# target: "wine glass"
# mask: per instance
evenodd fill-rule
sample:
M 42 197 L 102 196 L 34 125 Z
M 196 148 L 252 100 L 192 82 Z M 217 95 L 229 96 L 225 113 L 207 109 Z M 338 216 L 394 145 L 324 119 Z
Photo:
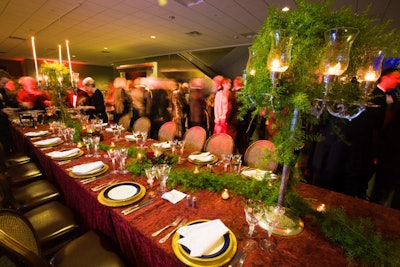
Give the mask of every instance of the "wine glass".
M 274 252 L 276 248 L 276 243 L 272 240 L 271 236 L 273 231 L 277 225 L 280 219 L 283 215 L 285 213 L 285 209 L 281 207 L 268 206 L 264 208 L 262 216 L 262 220 L 259 225 L 264 227 L 262 228 L 266 228 L 268 235 L 268 237 L 260 240 L 260 246 L 262 250 L 265 250 L 270 252 Z
M 107 150 L 107 152 L 108 156 L 111 161 L 113 166 L 113 171 L 112 169 L 111 173 L 114 174 L 118 173 L 118 170 L 116 170 L 116 165 L 117 153 L 115 149 L 111 148 Z
M 147 132 L 145 131 L 141 131 L 139 135 L 141 135 L 142 138 L 139 140 L 139 144 L 141 149 L 144 150 L 146 141 L 147 141 Z
M 84 136 L 86 137 L 82 137 L 82 139 L 86 147 L 87 153 L 85 156 L 86 157 L 90 157 L 94 155 L 92 154 L 91 153 L 90 148 L 93 143 L 92 137 L 90 137 Z
M 230 167 L 231 162 L 232 154 L 223 154 L 222 157 L 222 162 L 224 166 L 224 171 L 227 172 L 228 170 L 229 165 Z
M 256 225 L 258 225 L 260 211 L 262 208 L 262 203 L 259 201 L 251 199 L 246 199 L 244 205 L 244 209 L 246 221 L 249 227 L 249 229 L 246 234 L 247 239 L 248 238 L 245 242 L 244 249 L 249 251 L 254 249 L 257 248 L 257 243 L 253 238 L 257 235 L 257 231 L 255 229 Z
M 126 148 L 122 148 L 120 149 L 119 150 L 120 166 L 120 171 L 122 174 L 126 174 L 130 172 L 126 169 L 126 161 L 128 154 L 128 149 Z
M 240 174 L 240 170 L 242 162 L 241 157 L 243 156 L 240 154 L 234 154 L 232 157 L 231 162 L 233 170 L 236 174 Z
M 94 136 L 93 139 L 94 155 L 94 157 L 100 157 L 100 155 L 98 151 L 99 148 L 100 136 Z
M 154 180 L 156 177 L 156 172 L 155 168 L 151 167 L 152 168 L 146 168 L 145 171 L 147 179 L 147 182 L 150 186 L 150 190 L 148 192 L 150 197 L 152 197 L 156 194 L 155 193 L 153 189 L 153 186 Z
M 160 182 L 160 188 L 161 194 L 165 193 L 167 190 L 167 182 L 168 178 L 171 168 L 171 166 L 167 164 L 159 164 L 157 167 L 157 176 Z
M 75 128 L 69 128 L 70 134 L 70 138 L 71 144 L 74 144 L 74 136 L 76 131 Z

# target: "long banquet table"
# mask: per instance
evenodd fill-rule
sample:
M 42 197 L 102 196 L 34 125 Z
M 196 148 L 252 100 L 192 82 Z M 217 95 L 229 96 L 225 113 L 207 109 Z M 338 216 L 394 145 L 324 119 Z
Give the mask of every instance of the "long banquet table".
M 131 174 L 110 174 L 110 170 L 102 178 L 87 185 L 80 183 L 80 179 L 76 179 L 69 176 L 67 169 L 75 165 L 97 160 L 104 160 L 102 151 L 102 158 L 85 157 L 83 156 L 61 165 L 46 155 L 49 151 L 72 147 L 62 144 L 51 149 L 41 149 L 34 146 L 32 140 L 24 135 L 28 131 L 48 130 L 48 125 L 39 125 L 38 129 L 26 128 L 13 126 L 14 145 L 31 153 L 40 165 L 47 178 L 55 183 L 63 193 L 67 205 L 73 209 L 82 227 L 88 229 L 98 229 L 113 239 L 119 246 L 129 266 L 148 267 L 169 266 L 173 267 L 186 266 L 175 255 L 171 245 L 171 239 L 162 245 L 158 241 L 167 231 L 157 237 L 152 237 L 151 233 L 171 222 L 178 216 L 184 216 L 190 221 L 202 219 L 221 219 L 225 225 L 231 229 L 238 241 L 238 251 L 242 249 L 248 227 L 245 220 L 241 197 L 233 196 L 227 200 L 222 199 L 220 193 L 203 190 L 194 194 L 197 198 L 197 208 L 188 207 L 184 200 L 174 205 L 158 196 L 154 197 L 154 203 L 126 216 L 120 213 L 123 207 L 108 207 L 100 204 L 97 198 L 99 192 L 92 192 L 90 188 L 114 179 L 121 181 L 135 181 L 148 188 L 145 177 L 135 177 Z M 305 228 L 299 235 L 290 237 L 274 236 L 277 241 L 277 249 L 275 253 L 265 252 L 260 249 L 248 252 L 244 266 L 344 266 L 348 265 L 345 252 L 342 248 L 333 244 L 322 235 L 317 227 L 309 224 L 305 220 Z M 400 223 L 400 211 L 388 208 L 310 185 L 306 184 L 300 184 L 297 189 L 303 197 L 315 199 L 329 207 L 344 207 L 348 216 L 358 216 L 369 217 L 376 224 L 377 230 L 386 235 L 398 234 Z M 104 132 L 104 144 L 110 144 L 112 135 Z M 133 145 L 122 138 L 119 145 Z M 260 233 L 255 240 L 266 236 Z M 189 163 L 185 163 L 187 168 L 194 167 Z

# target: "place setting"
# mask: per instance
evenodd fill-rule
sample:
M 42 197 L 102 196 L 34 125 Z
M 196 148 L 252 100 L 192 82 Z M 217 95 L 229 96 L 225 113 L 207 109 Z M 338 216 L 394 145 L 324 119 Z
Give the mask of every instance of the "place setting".
M 84 153 L 84 151 L 79 148 L 73 148 L 71 149 L 65 149 L 57 151 L 53 151 L 49 153 L 47 153 L 47 156 L 54 160 L 59 161 L 69 160 L 77 158 L 83 155 Z
M 94 161 L 96 162 L 92 162 L 78 165 L 72 167 L 68 169 L 69 171 L 69 176 L 79 179 L 84 179 L 98 176 L 104 174 L 109 168 L 109 166 L 101 161 Z
M 55 138 L 51 138 L 38 141 L 34 142 L 33 144 L 35 147 L 44 148 L 52 147 L 57 146 L 63 143 L 63 140 L 59 137 L 53 137 Z
M 41 130 L 43 131 L 31 131 L 24 134 L 26 137 L 30 137 L 31 139 L 33 138 L 37 138 L 45 136 L 49 134 L 49 131 L 45 130 Z
M 146 195 L 146 190 L 144 186 L 138 183 L 134 182 L 127 181 L 125 182 L 119 182 L 110 184 L 99 193 L 98 197 L 98 201 L 102 204 L 106 206 L 113 207 L 119 207 L 129 205 L 137 202 L 141 200 Z M 128 212 L 126 211 L 122 214 L 128 215 L 124 213 Z
M 204 266 L 221 266 L 228 263 L 235 255 L 237 248 L 237 240 L 233 232 L 219 219 L 213 220 L 197 220 L 189 222 L 177 229 L 172 238 L 172 248 L 176 256 L 185 264 L 189 266 L 199 267 Z
M 188 161 L 194 164 L 212 164 L 218 162 L 218 157 L 215 155 L 209 152 L 193 152 L 187 157 Z

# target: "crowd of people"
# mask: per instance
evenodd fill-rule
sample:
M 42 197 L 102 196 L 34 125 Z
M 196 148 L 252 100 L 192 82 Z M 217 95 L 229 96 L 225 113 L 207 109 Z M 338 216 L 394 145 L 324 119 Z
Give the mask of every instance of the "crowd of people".
M 104 93 L 96 88 L 95 80 L 90 77 L 83 79 L 80 88 L 67 94 L 66 103 L 68 107 L 75 106 L 92 118 L 102 118 L 104 123 L 111 121 L 122 125 L 126 130 L 131 131 L 136 120 L 141 117 L 148 117 L 151 121 L 150 137 L 158 140 L 158 130 L 165 122 L 174 121 L 177 127 L 175 135 L 177 139 L 182 139 L 187 129 L 196 126 L 204 127 L 208 136 L 218 133 L 227 133 L 234 139 L 236 152 L 244 154 L 247 147 L 255 139 L 270 139 L 274 133 L 269 131 L 268 124 L 261 112 L 256 119 L 250 113 L 239 117 L 240 102 L 237 96 L 243 86 L 242 76 L 235 77 L 233 81 L 229 78 L 218 75 L 213 78 L 211 88 L 206 88 L 204 78 L 194 78 L 189 81 L 179 81 L 149 77 L 141 77 L 131 80 L 120 77 L 115 78 L 108 91 Z M 389 68 L 383 71 L 371 96 L 377 107 L 367 107 L 366 111 L 351 121 L 338 119 L 332 116 L 320 121 L 316 133 L 323 137 L 320 142 L 312 143 L 312 149 L 307 151 L 307 167 L 308 182 L 332 190 L 353 196 L 366 199 L 395 208 L 400 209 L 400 156 L 397 139 L 400 134 L 400 99 L 396 90 L 400 83 L 400 72 L 394 68 Z M 12 107 L 27 109 L 42 109 L 52 104 L 50 96 L 36 87 L 36 81 L 30 77 L 21 77 L 18 81 L 21 88 L 16 90 L 10 75 L 4 71 L 0 71 L 1 128 L 5 129 L 9 127 L 8 115 Z M 4 130 L 0 140 L 4 147 L 9 151 L 10 137 Z M 371 178 L 374 182 L 372 193 L 366 194 Z M 254 133 L 256 127 L 260 127 L 258 138 Z

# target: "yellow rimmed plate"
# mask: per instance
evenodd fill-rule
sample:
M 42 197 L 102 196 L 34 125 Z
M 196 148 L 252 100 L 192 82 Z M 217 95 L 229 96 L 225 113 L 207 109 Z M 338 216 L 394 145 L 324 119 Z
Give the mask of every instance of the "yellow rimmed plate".
M 106 206 L 113 207 L 118 207 L 132 204 L 141 200 L 145 196 L 146 192 L 145 187 L 140 184 L 133 182 L 119 182 L 121 183 L 114 184 L 106 188 L 99 193 L 98 197 L 98 201 L 102 204 Z
M 57 146 L 65 142 L 62 140 L 59 141 L 54 143 L 52 143 L 43 145 L 37 144 L 34 143 L 34 146 L 40 148 L 52 147 Z
M 58 161 L 68 160 L 77 158 L 83 155 L 84 153 L 83 149 L 82 151 L 81 149 L 79 152 L 70 156 L 64 157 L 51 157 L 51 159 Z
M 218 161 L 218 157 L 216 155 L 212 154 L 211 154 L 213 157 L 213 159 L 208 161 L 194 160 L 190 158 L 190 156 L 186 159 L 191 163 L 196 164 L 213 164 L 217 162 Z M 205 152 L 194 152 L 189 155 L 195 155 L 196 155 L 204 153 Z
M 90 173 L 83 175 L 79 175 L 75 174 L 71 171 L 69 171 L 69 176 L 74 177 L 72 178 L 83 179 L 98 176 L 104 174 L 109 168 L 110 167 L 106 164 L 105 163 L 102 169 L 101 169 L 96 172 Z
M 172 247 L 175 254 L 183 263 L 189 266 L 197 267 L 212 266 L 221 266 L 227 263 L 232 259 L 236 252 L 237 248 L 237 240 L 233 232 L 229 230 L 229 232 L 222 237 L 211 250 L 208 254 L 200 257 L 190 257 L 190 250 L 177 242 L 182 237 L 177 233 L 174 234 L 172 240 Z M 203 223 L 209 220 L 196 220 L 198 221 L 193 221 L 186 224 L 189 225 L 197 223 Z

